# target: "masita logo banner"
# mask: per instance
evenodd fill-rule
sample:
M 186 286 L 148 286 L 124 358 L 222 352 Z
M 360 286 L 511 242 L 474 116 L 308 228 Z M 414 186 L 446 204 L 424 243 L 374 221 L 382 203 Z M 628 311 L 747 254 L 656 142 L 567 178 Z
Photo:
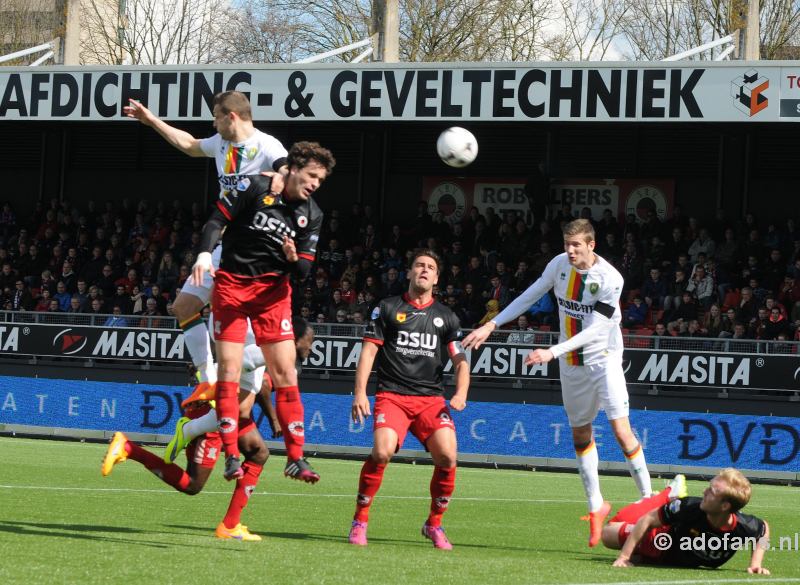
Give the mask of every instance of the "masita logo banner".
M 180 415 L 180 403 L 191 389 L 180 387 L 8 377 L 0 377 L 0 423 L 95 430 L 171 434 Z M 648 462 L 655 464 L 712 467 L 736 466 L 744 469 L 795 471 L 800 468 L 800 418 L 632 410 L 632 424 L 647 453 Z M 465 411 L 451 413 L 457 427 L 459 450 L 464 453 L 546 458 L 574 459 L 574 453 L 567 419 L 562 407 L 548 405 L 486 403 L 470 403 Z M 363 426 L 350 421 L 351 396 L 307 393 L 303 396 L 306 416 L 305 433 L 307 442 L 315 444 L 370 448 L 372 441 L 372 418 Z M 595 436 L 602 460 L 623 461 L 623 456 L 616 443 L 609 425 L 601 412 L 597 420 Z M 422 446 L 410 434 L 403 448 L 421 450 Z M 257 421 L 263 436 L 270 437 L 268 424 L 260 414 Z
M 119 120 L 129 99 L 142 100 L 160 117 L 170 120 L 210 119 L 212 95 L 225 90 L 239 90 L 250 96 L 255 120 L 287 121 L 296 120 L 333 121 L 357 120 L 436 121 L 552 120 L 614 122 L 637 121 L 714 121 L 763 122 L 796 120 L 800 115 L 796 66 L 759 65 L 758 69 L 714 63 L 610 63 L 599 66 L 582 63 L 458 64 L 413 64 L 309 65 L 297 70 L 293 65 L 252 65 L 245 70 L 233 65 L 184 67 L 170 66 L 71 69 L 66 67 L 4 68 L 0 75 L 0 118 L 50 120 Z

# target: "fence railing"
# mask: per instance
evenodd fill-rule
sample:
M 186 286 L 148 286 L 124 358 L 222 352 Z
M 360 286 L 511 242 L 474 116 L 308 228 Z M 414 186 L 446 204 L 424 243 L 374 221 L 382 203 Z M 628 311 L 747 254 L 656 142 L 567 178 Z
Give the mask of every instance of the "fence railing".
M 177 320 L 171 316 L 121 315 L 50 312 L 20 311 L 0 311 L 0 323 L 25 324 L 35 324 L 89 326 L 99 327 L 106 326 L 111 318 L 122 319 L 113 323 L 108 326 L 149 329 L 176 330 L 178 326 Z

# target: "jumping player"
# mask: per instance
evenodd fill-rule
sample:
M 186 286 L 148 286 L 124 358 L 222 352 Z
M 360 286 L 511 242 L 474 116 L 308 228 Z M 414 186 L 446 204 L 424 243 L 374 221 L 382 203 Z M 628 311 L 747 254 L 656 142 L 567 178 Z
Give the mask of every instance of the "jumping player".
M 182 130 L 169 125 L 153 114 L 147 107 L 132 99 L 123 110 L 128 117 L 137 119 L 146 126 L 150 126 L 170 144 L 191 157 L 209 157 L 215 159 L 220 189 L 220 198 L 234 190 L 240 176 L 258 174 L 266 171 L 273 179 L 272 188 L 279 192 L 283 186 L 283 176 L 287 172 L 286 163 L 287 151 L 277 139 L 256 129 L 253 124 L 251 108 L 248 98 L 239 91 L 228 91 L 215 95 L 213 103 L 214 127 L 218 132 L 209 138 L 199 139 Z M 210 342 L 200 312 L 210 299 L 213 282 L 210 273 L 197 283 L 188 278 L 173 305 L 173 311 L 184 334 L 185 344 L 197 370 L 199 383 L 215 383 L 217 373 L 211 357 Z M 219 262 L 219 250 L 215 250 L 213 258 L 215 269 Z
M 685 480 L 679 475 L 665 491 L 625 507 L 604 527 L 601 537 L 605 546 L 612 549 L 621 549 L 613 567 L 631 567 L 636 562 L 668 566 L 691 567 L 719 567 L 732 558 L 736 551 L 745 548 L 751 548 L 751 557 L 747 573 L 769 575 L 770 571 L 762 566 L 763 558 L 769 542 L 769 527 L 766 522 L 754 516 L 744 514 L 740 511 L 751 499 L 751 485 L 745 476 L 736 469 L 726 468 L 711 480 L 702 497 L 686 497 Z
M 248 400 L 251 392 L 258 392 L 254 399 L 261 404 L 263 411 L 271 416 L 273 412 L 271 403 L 265 404 L 263 400 L 268 400 L 272 387 L 271 376 L 265 370 L 263 354 L 259 346 L 255 344 L 252 328 L 248 327 L 243 357 L 239 396 L 240 408 L 240 416 L 246 415 L 251 405 Z M 181 450 L 185 449 L 196 437 L 212 432 L 217 428 L 218 422 L 215 410 L 211 410 L 203 416 L 192 418 L 186 416 L 179 419 L 176 425 L 175 433 L 165 451 L 164 460 L 169 463 L 173 462 Z M 292 322 L 297 357 L 295 367 L 299 377 L 303 361 L 308 357 L 314 338 L 314 330 L 303 317 L 294 316 Z M 195 400 L 211 400 L 216 398 L 216 384 L 196 388 L 194 392 L 185 402 L 191 402 Z M 277 419 L 270 421 L 273 431 L 273 439 L 283 435 Z M 250 390 L 249 378 L 263 379 L 261 390 Z M 213 328 L 213 312 L 209 321 Z
M 433 300 L 432 288 L 437 283 L 441 265 L 438 255 L 430 250 L 416 250 L 411 263 L 408 292 L 402 296 L 385 298 L 373 312 L 365 333 L 356 373 L 352 418 L 360 423 L 371 414 L 366 389 L 375 356 L 380 355 L 377 369 L 378 387 L 374 405 L 373 448 L 360 473 L 355 513 L 348 540 L 355 545 L 367 545 L 367 526 L 370 507 L 380 487 L 385 469 L 391 458 L 401 446 L 408 430 L 430 451 L 435 466 L 430 484 L 431 502 L 429 516 L 422 528 L 422 534 L 433 542 L 434 547 L 448 550 L 453 548 L 440 524 L 455 486 L 457 451 L 455 427 L 445 400 L 442 375 L 444 359 L 448 354 L 454 365 L 456 389 L 449 406 L 458 411 L 465 409 L 470 378 L 469 366 L 459 342 L 461 334 L 458 318 L 447 307 Z
M 241 176 L 234 193 L 221 197 L 203 229 L 200 253 L 191 273 L 195 282 L 201 282 L 207 272 L 215 276 L 212 302 L 215 314 L 215 342 L 218 360 L 218 373 L 216 406 L 220 432 L 226 454 L 225 478 L 231 479 L 242 475 L 237 443 L 238 388 L 248 317 L 275 386 L 277 415 L 283 430 L 288 459 L 284 472 L 288 477 L 314 483 L 320 478 L 303 457 L 304 432 L 303 415 L 295 367 L 296 352 L 293 340 L 289 274 L 294 273 L 302 279 L 307 275 L 314 260 L 323 214 L 311 196 L 330 173 L 335 163 L 332 153 L 315 143 L 301 142 L 292 146 L 288 156 L 288 173 L 284 190 L 279 195 L 272 192 L 272 179 L 259 175 Z M 211 252 L 224 229 L 219 271 L 213 269 Z
M 541 277 L 494 318 L 467 336 L 463 344 L 466 349 L 479 347 L 496 328 L 516 318 L 552 288 L 557 298 L 560 318 L 560 335 L 558 344 L 547 349 L 537 349 L 529 353 L 524 362 L 529 365 L 548 362 L 558 357 L 563 401 L 572 432 L 578 467 L 588 501 L 590 529 L 589 547 L 596 546 L 600 540 L 603 523 L 610 510 L 610 505 L 601 495 L 598 470 L 599 460 L 593 436 L 592 423 L 601 407 L 605 410 L 616 439 L 626 457 L 630 473 L 642 497 L 651 496 L 651 482 L 641 445 L 633 433 L 629 421 L 628 393 L 622 365 L 623 343 L 620 327 L 621 315 L 619 304 L 624 279 L 612 265 L 594 252 L 595 238 L 594 230 L 589 220 L 579 219 L 566 224 L 563 231 L 565 252 L 557 256 L 548 263 Z

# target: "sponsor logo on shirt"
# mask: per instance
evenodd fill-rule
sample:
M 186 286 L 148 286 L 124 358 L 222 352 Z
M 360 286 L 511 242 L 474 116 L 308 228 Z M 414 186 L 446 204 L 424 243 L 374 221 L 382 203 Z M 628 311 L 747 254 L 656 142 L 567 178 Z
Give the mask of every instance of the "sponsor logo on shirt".
M 250 186 L 251 182 L 249 178 L 245 177 L 236 182 L 236 189 L 241 192 L 243 192 L 247 190 Z

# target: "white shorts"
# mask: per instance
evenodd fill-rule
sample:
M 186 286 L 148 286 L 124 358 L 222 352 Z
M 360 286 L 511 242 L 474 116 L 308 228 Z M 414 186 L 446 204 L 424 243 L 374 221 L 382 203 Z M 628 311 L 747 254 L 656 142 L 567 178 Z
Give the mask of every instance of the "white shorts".
M 260 391 L 266 367 L 262 366 L 250 371 L 241 370 L 239 385 L 241 390 L 248 391 L 253 394 L 256 394 Z
M 181 289 L 181 294 L 189 294 L 198 298 L 205 306 L 210 302 L 213 285 L 213 279 L 207 271 L 203 277 L 203 282 L 199 285 L 194 284 L 191 278 L 187 279 Z M 215 271 L 219 268 L 222 246 L 218 244 L 212 252 L 212 264 Z
M 575 366 L 567 365 L 565 359 L 561 358 L 559 363 L 563 402 L 571 427 L 585 426 L 593 421 L 602 407 L 609 421 L 629 416 L 629 398 L 621 358 L 612 356 L 607 360 L 593 365 Z

